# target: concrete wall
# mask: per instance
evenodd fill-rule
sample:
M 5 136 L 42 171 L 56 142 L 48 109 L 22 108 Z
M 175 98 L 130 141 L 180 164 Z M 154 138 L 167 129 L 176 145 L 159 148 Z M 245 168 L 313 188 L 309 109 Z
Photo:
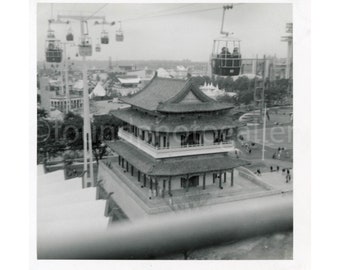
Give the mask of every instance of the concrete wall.
M 120 181 L 117 175 L 116 179 L 112 177 L 113 171 L 108 172 L 109 169 L 104 166 L 100 164 L 98 174 L 98 179 L 102 180 L 102 185 L 105 190 L 109 192 L 113 192 L 115 193 L 111 196 L 127 216 L 132 221 L 147 217 L 148 216 L 144 209 L 140 206 L 141 205 L 137 202 L 138 198 L 133 198 L 137 196 L 128 188 L 124 186 Z

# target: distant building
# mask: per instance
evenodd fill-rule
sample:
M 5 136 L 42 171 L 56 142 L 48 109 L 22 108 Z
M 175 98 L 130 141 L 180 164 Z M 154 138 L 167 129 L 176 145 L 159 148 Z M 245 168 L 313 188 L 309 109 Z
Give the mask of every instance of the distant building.
M 141 83 L 141 79 L 136 75 L 118 75 L 116 76 L 119 82 L 122 87 L 136 87 Z
M 219 85 L 215 86 L 212 83 L 208 84 L 209 83 L 204 83 L 204 85 L 200 87 L 200 89 L 203 93 L 212 98 L 216 100 L 218 96 L 223 96 L 227 93 L 223 90 L 220 90 L 218 86 Z
M 67 99 L 65 91 L 65 87 L 62 87 L 61 81 L 57 80 L 52 80 L 48 77 L 41 76 L 39 81 L 40 87 L 40 92 L 39 90 L 40 98 L 40 107 L 46 110 L 49 114 L 52 110 L 56 109 L 62 112 L 66 112 L 67 104 Z M 83 93 L 82 88 L 78 88 L 82 85 L 82 81 L 76 84 L 74 89 L 72 83 L 69 84 L 70 94 L 70 109 L 77 109 L 83 107 L 83 96 L 82 98 Z
M 121 65 L 117 66 L 120 67 L 118 68 L 126 72 L 130 71 L 134 71 L 138 69 L 137 68 L 136 65 Z

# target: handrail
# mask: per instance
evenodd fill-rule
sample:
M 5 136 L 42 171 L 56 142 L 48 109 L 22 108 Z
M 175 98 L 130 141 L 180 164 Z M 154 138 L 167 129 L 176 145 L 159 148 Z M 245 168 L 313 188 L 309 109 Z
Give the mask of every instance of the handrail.
M 221 142 L 214 143 L 210 145 L 200 144 L 195 144 L 191 145 L 187 144 L 186 145 L 182 145 L 179 147 L 157 147 L 150 144 L 143 140 L 138 137 L 134 136 L 133 134 L 123 130 L 119 130 L 119 133 L 123 135 L 124 135 L 132 140 L 136 141 L 135 142 L 143 144 L 143 146 L 144 146 L 152 150 L 166 150 L 175 151 L 180 150 L 184 148 L 191 148 L 198 147 L 203 148 L 201 147 L 210 148 L 211 146 L 224 145 L 233 145 L 233 141 Z
M 38 259 L 139 259 L 156 258 L 160 256 L 192 250 L 225 242 L 234 241 L 261 235 L 293 230 L 293 194 L 283 194 L 281 195 L 271 196 L 234 202 L 196 211 L 183 211 L 171 214 L 158 215 L 132 223 L 121 223 L 113 224 L 107 231 L 83 231 L 78 228 L 63 227 L 51 232 L 50 230 L 45 232 L 38 231 L 38 238 L 37 249 Z

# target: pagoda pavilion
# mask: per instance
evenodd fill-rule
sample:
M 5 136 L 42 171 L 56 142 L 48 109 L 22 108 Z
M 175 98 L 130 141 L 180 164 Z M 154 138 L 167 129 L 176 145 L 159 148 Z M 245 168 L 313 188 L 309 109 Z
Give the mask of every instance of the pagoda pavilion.
M 140 188 L 147 194 L 152 194 L 152 198 L 156 197 L 163 198 L 170 197 L 179 190 L 182 194 L 196 189 L 203 190 L 210 188 L 222 189 L 226 188 L 227 176 L 229 184 L 228 188 L 234 184 L 234 168 L 248 163 L 235 157 L 234 141 L 237 133 L 238 124 L 232 120 L 230 113 L 233 106 L 225 102 L 219 102 L 205 95 L 194 82 L 192 78 L 185 80 L 165 78 L 161 78 L 156 75 L 143 89 L 132 96 L 121 98 L 123 102 L 129 104 L 129 108 L 112 111 L 113 115 L 123 121 L 123 125 L 118 132 L 119 140 L 106 143 L 118 156 L 115 167 L 120 169 L 120 174 L 131 175 Z

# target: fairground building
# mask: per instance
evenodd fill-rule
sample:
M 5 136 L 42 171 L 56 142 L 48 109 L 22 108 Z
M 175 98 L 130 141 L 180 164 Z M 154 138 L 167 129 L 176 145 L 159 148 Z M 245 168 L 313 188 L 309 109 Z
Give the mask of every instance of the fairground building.
M 113 197 L 121 207 L 128 217 L 135 218 L 173 210 L 182 203 L 188 207 L 198 205 L 218 197 L 227 196 L 228 192 L 239 191 L 243 187 L 242 183 L 237 183 L 240 176 L 234 174 L 234 169 L 248 163 L 236 157 L 234 143 L 237 132 L 238 124 L 233 121 L 229 113 L 233 106 L 229 103 L 219 102 L 205 95 L 194 83 L 192 79 L 185 80 L 161 78 L 156 75 L 146 87 L 132 96 L 122 98 L 122 101 L 130 105 L 129 108 L 113 111 L 112 114 L 123 121 L 124 125 L 118 130 L 119 140 L 106 143 L 117 155 L 117 157 L 100 162 L 98 176 L 98 181 Z M 254 184 L 255 189 L 262 190 Z

